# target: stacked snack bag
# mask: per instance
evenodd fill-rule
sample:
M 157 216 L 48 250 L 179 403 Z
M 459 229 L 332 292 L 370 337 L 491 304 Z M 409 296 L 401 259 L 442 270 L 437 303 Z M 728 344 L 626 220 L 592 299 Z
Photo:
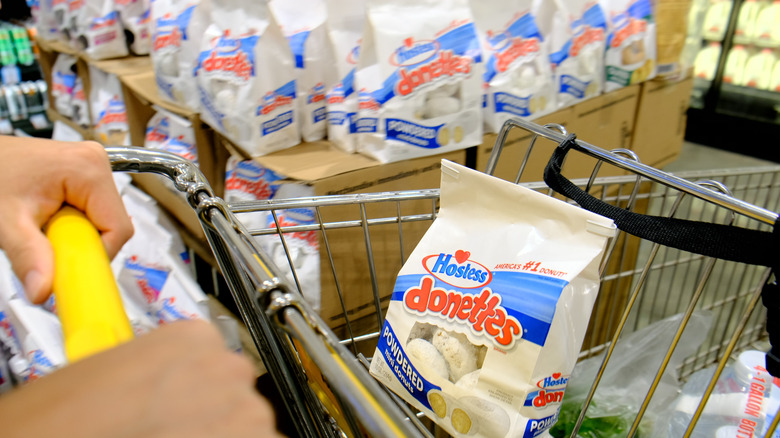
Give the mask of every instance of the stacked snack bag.
M 200 38 L 208 23 L 208 2 L 177 0 L 153 0 L 151 4 L 152 38 L 151 57 L 154 67 L 158 91 L 162 98 L 193 110 L 197 110 L 199 101 L 193 74 L 199 52 Z
M 326 26 L 326 6 L 324 0 L 275 0 L 270 2 L 270 7 L 289 42 L 295 62 L 298 118 L 302 139 L 306 141 L 314 141 L 324 139 L 327 130 L 326 117 L 325 87 L 327 67 L 332 58 L 329 53 L 329 44 Z
M 150 53 L 161 98 L 200 113 L 204 121 L 238 147 L 245 156 L 258 157 L 307 142 L 325 139 L 347 153 L 359 152 L 385 163 L 449 152 L 483 143 L 483 132 L 496 132 L 506 119 L 518 117 L 532 120 L 611 90 L 654 78 L 657 68 L 655 5 L 651 0 L 464 0 L 391 2 L 383 0 L 264 0 L 257 2 L 241 0 L 30 0 L 40 36 L 70 40 L 93 58 L 124 56 L 128 53 Z
M 251 156 L 258 156 L 293 146 L 301 142 L 296 106 L 296 93 L 295 68 L 289 45 L 265 1 L 255 2 L 240 0 L 232 0 L 211 4 L 211 22 L 200 39 L 200 51 L 194 72 L 202 119 Z
M 536 9 L 543 35 L 550 39 L 551 49 L 550 59 L 553 69 L 558 107 L 565 107 L 600 94 L 604 91 L 604 58 L 607 33 L 607 24 L 602 4 L 589 0 L 570 0 L 568 1 L 539 1 Z
M 606 43 L 605 66 L 606 91 L 610 91 L 632 84 L 641 82 L 655 76 L 656 54 L 656 46 L 655 41 L 656 35 L 651 0 L 605 0 L 606 13 L 609 25 L 609 33 Z
M 372 0 L 367 2 L 367 21 L 361 46 L 356 78 L 359 91 L 358 150 L 382 162 L 391 162 L 448 152 L 480 144 L 482 140 L 482 77 L 484 69 L 480 44 L 468 2 L 464 0 L 432 1 L 392 1 Z
M 548 41 L 542 36 L 538 28 L 536 18 L 533 13 L 531 0 L 499 1 L 492 0 L 488 1 L 472 0 L 471 6 L 482 43 L 486 69 L 484 79 L 486 90 L 484 113 L 485 127 L 492 132 L 496 132 L 506 119 L 516 117 L 535 118 L 556 110 L 555 95 L 549 58 Z
M 346 152 L 355 152 L 356 148 L 355 141 L 356 123 L 358 107 L 358 93 L 355 87 L 355 74 L 359 52 L 361 39 L 365 22 L 365 0 L 326 0 L 328 17 L 327 22 L 327 28 L 335 65 L 331 72 L 325 72 L 328 79 L 327 104 L 327 135 L 329 140 Z

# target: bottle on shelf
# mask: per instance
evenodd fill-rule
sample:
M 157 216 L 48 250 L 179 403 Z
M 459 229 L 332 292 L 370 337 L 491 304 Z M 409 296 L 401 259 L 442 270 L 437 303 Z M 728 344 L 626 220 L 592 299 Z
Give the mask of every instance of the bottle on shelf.
M 719 57 L 722 49 L 720 43 L 713 41 L 699 51 L 694 62 L 694 77 L 708 80 L 712 80 L 714 77 Z
M 704 38 L 713 41 L 723 41 L 732 5 L 732 1 L 722 0 L 718 0 L 711 3 L 704 18 L 703 33 Z
M 777 61 L 773 69 L 768 89 L 776 92 L 780 92 L 780 60 Z
M 770 4 L 762 9 L 757 18 L 754 31 L 754 39 L 760 46 L 780 47 L 780 0 L 775 0 Z
M 773 69 L 777 62 L 777 57 L 772 49 L 765 48 L 749 58 L 745 68 L 742 81 L 745 86 L 760 89 L 768 90 L 770 86 Z
M 747 0 L 741 5 L 734 34 L 734 43 L 747 44 L 753 42 L 757 19 L 761 11 L 765 8 L 766 4 L 755 0 Z
M 724 69 L 723 82 L 736 85 L 744 85 L 744 80 L 745 66 L 750 55 L 745 46 L 741 45 L 735 45 L 729 52 Z

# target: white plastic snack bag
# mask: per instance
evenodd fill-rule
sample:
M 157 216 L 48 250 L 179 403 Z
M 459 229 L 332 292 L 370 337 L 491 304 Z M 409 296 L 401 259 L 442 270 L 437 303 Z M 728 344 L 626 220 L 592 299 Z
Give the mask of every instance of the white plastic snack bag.
M 327 93 L 327 134 L 330 141 L 346 152 L 355 152 L 356 148 L 354 136 L 358 111 L 358 95 L 355 82 L 355 77 L 361 38 L 363 34 L 365 19 L 365 0 L 326 0 L 328 21 L 327 26 L 335 66 L 332 80 L 329 76 L 329 87 Z
M 367 21 L 358 64 L 357 80 L 359 90 L 358 151 L 385 163 L 443 153 L 476 145 L 482 143 L 482 80 L 483 68 L 480 45 L 467 0 L 426 1 L 410 0 L 370 0 L 367 4 Z
M 127 56 L 129 52 L 126 43 L 124 28 L 120 19 L 119 13 L 116 8 L 114 0 L 84 0 L 75 15 L 76 31 L 74 36 L 76 47 L 83 51 L 90 57 L 94 59 L 103 59 Z
M 26 4 L 30 9 L 32 18 L 34 19 L 38 37 L 47 40 L 58 40 L 63 36 L 54 14 L 54 10 L 53 6 L 54 0 L 26 0 Z
M 151 0 L 152 28 L 152 46 L 150 55 L 153 63 L 159 93 L 162 98 L 194 110 L 199 110 L 199 101 L 193 73 L 198 57 L 201 38 L 208 23 L 209 2 L 205 0 Z
M 541 1 L 536 2 L 537 10 L 538 24 L 543 34 L 550 42 L 550 60 L 554 73 L 558 107 L 565 107 L 602 93 L 604 88 L 604 66 L 605 42 L 607 34 L 606 19 L 601 4 L 593 0 Z
M 295 104 L 296 92 L 294 64 L 290 47 L 269 9 L 266 1 L 230 0 L 212 4 L 211 24 L 202 36 L 199 55 L 195 73 L 202 119 L 251 156 L 260 156 L 296 145 L 300 140 Z
M 55 109 L 65 117 L 72 118 L 74 110 L 72 103 L 72 98 L 77 77 L 75 70 L 76 58 L 72 55 L 60 53 L 53 65 L 51 74 L 52 82 L 51 95 Z
M 653 6 L 650 0 L 605 0 L 605 7 L 609 25 L 609 34 L 606 41 L 605 70 L 606 92 L 612 91 L 635 83 L 639 83 L 655 76 L 656 56 L 656 27 L 653 12 Z
M 299 114 L 299 125 L 302 138 L 306 141 L 314 141 L 324 139 L 327 130 L 326 119 L 325 94 L 326 69 L 332 67 L 332 58 L 329 52 L 327 31 L 325 25 L 327 13 L 324 0 L 273 0 L 268 4 L 289 42 L 295 62 L 297 96 L 296 100 Z
M 299 231 L 291 233 L 286 233 L 284 245 L 277 234 L 257 237 L 258 241 L 265 251 L 271 256 L 274 263 L 282 270 L 290 284 L 295 285 L 296 276 L 303 296 L 315 311 L 319 311 L 321 307 L 319 235 L 316 231 Z M 276 211 L 276 219 L 280 227 L 285 227 L 316 224 L 315 212 L 313 208 L 297 208 Z M 274 199 L 281 199 L 301 197 L 309 197 L 314 195 L 313 189 L 305 184 L 280 184 L 273 196 Z M 266 227 L 275 228 L 277 223 L 272 215 L 268 214 Z M 293 264 L 296 274 L 295 277 L 289 263 Z
M 228 202 L 243 202 L 261 200 L 267 200 L 273 198 L 279 186 L 279 182 L 284 177 L 261 165 L 257 162 L 233 155 L 229 157 L 226 166 L 226 174 L 224 199 Z M 252 212 L 239 215 L 239 219 L 250 229 L 260 229 L 267 226 L 267 212 Z
M 44 307 L 31 304 L 25 295 L 23 287 L 12 271 L 10 263 L 4 252 L 0 251 L 0 344 L 9 354 L 8 361 L 11 374 L 16 382 L 28 382 L 33 381 L 52 372 L 66 363 L 65 353 L 60 323 L 57 317 Z
M 509 2 L 498 0 L 471 0 L 471 6 L 483 48 L 485 63 L 485 72 L 484 79 L 486 90 L 484 113 L 486 130 L 496 133 L 507 119 L 515 117 L 533 119 L 554 111 L 556 107 L 552 72 L 550 67 L 548 43 L 542 36 L 537 26 L 535 17 L 532 10 L 532 0 L 513 0 Z
M 117 10 L 120 16 L 120 19 L 125 31 L 126 42 L 132 52 L 137 55 L 149 55 L 151 47 L 151 21 L 150 0 L 115 0 Z
M 78 76 L 75 81 L 71 102 L 72 110 L 72 120 L 76 122 L 80 126 L 85 128 L 91 125 L 88 100 L 83 85 L 83 80 Z
M 121 85 L 117 76 L 103 71 L 90 65 L 90 79 L 91 83 L 90 100 L 91 111 L 94 116 L 94 130 L 98 140 L 105 145 L 130 145 L 127 115 Z
M 178 155 L 198 165 L 198 155 L 195 140 L 195 133 L 191 123 L 186 119 L 163 109 L 155 106 L 157 112 L 150 120 L 147 125 L 145 144 L 146 147 L 161 149 Z M 172 182 L 170 187 L 173 188 Z
M 568 379 L 575 365 L 599 286 L 598 268 L 607 241 L 615 232 L 613 221 L 564 202 L 453 163 L 443 159 L 440 212 L 399 273 L 370 371 L 375 377 L 454 436 L 533 437 L 541 435 L 555 423 Z
M 160 111 L 158 110 L 150 119 L 147 124 L 144 141 L 144 147 L 149 148 L 159 149 L 161 144 L 170 136 L 170 121 L 167 112 Z

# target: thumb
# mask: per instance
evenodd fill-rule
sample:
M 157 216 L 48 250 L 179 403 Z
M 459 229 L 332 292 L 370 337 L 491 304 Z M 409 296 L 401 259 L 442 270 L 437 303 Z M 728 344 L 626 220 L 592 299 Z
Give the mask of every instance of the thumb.
M 27 297 L 35 304 L 41 304 L 48 298 L 51 292 L 53 277 L 53 250 L 50 243 L 38 226 L 31 222 L 20 223 L 14 234 L 6 237 L 5 242 L 6 252 L 15 273 L 24 286 Z

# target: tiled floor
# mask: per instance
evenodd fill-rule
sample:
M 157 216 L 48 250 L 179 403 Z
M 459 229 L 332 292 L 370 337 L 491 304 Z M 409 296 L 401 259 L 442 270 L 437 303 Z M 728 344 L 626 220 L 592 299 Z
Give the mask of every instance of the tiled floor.
M 706 170 L 730 168 L 738 168 L 773 165 L 780 165 L 780 163 L 776 163 L 711 147 L 685 142 L 680 155 L 676 161 L 664 167 L 663 170 L 670 172 L 677 172 L 689 170 Z

